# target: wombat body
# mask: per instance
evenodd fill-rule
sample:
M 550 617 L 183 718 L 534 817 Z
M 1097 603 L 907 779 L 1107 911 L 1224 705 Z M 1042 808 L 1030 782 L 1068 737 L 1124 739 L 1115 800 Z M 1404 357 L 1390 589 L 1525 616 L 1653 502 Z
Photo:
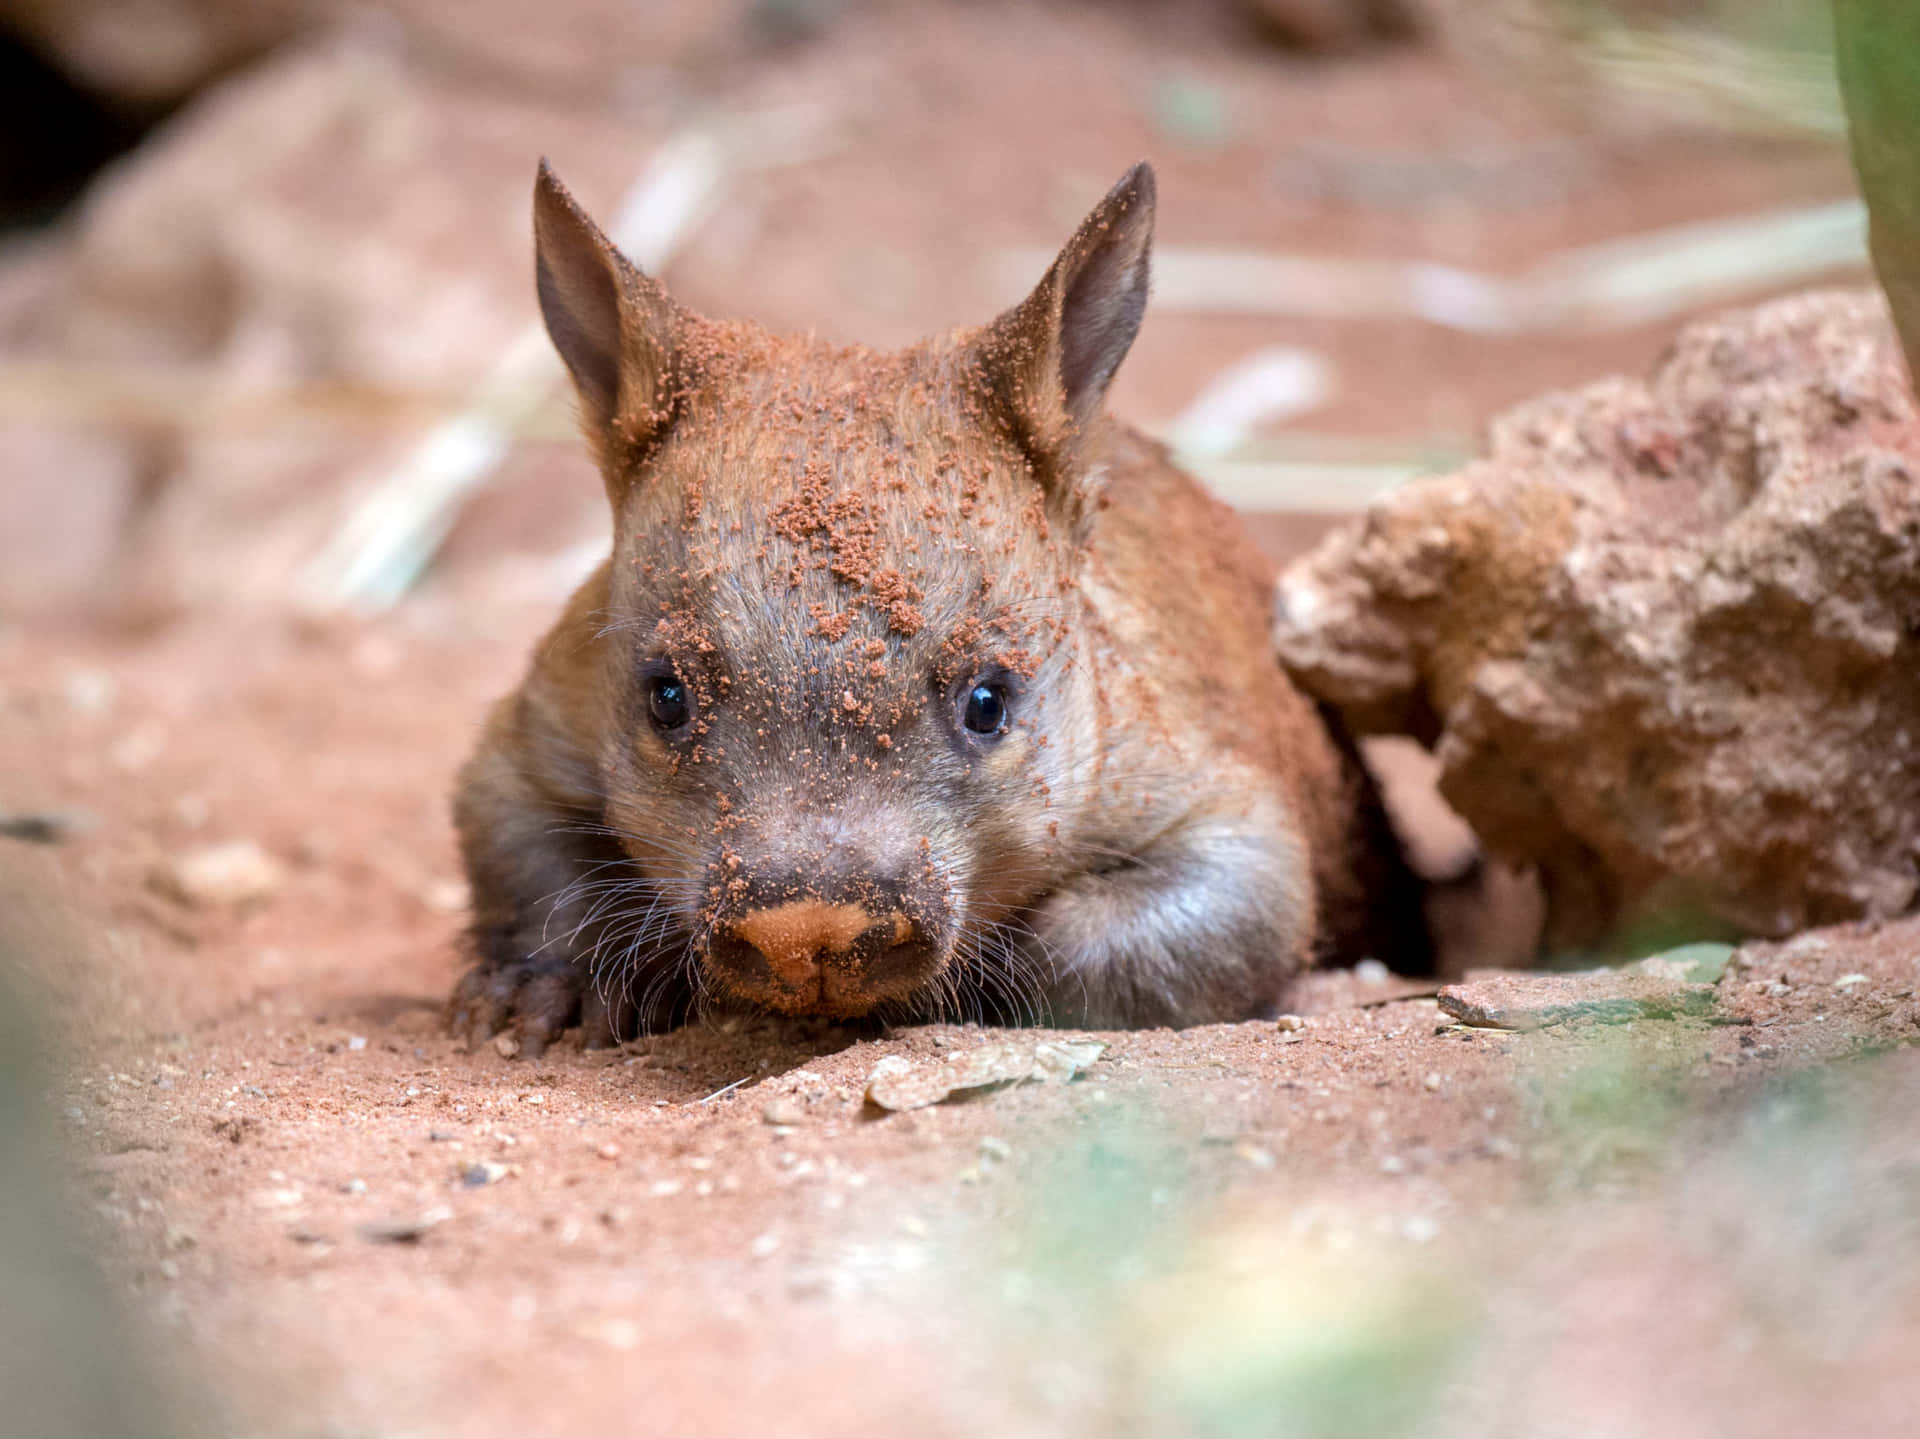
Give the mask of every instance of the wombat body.
M 613 550 L 541 645 L 523 685 L 499 704 L 460 780 L 455 813 L 473 893 L 476 965 L 455 991 L 452 1024 L 475 1039 L 508 1029 L 531 1051 L 578 1023 L 590 1044 L 677 1022 L 707 1002 L 834 1016 L 961 1017 L 1120 1027 L 1232 1020 L 1267 1012 L 1315 957 L 1423 957 L 1418 895 L 1353 747 L 1286 681 L 1266 634 L 1271 575 L 1234 520 L 1150 442 L 1103 415 L 1103 394 L 1138 327 L 1146 296 L 1154 182 L 1144 165 L 1129 173 L 1076 234 L 1030 298 L 991 324 L 888 355 L 693 317 L 623 259 L 543 168 L 535 198 L 539 290 L 549 329 L 572 374 L 616 517 Z

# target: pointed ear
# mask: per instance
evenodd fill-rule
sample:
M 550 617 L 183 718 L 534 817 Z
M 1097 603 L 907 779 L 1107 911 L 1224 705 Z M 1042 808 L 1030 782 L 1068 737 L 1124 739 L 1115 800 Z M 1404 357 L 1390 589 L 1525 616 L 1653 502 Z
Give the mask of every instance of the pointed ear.
M 548 334 L 570 373 L 580 398 L 582 428 L 610 477 L 657 441 L 672 419 L 677 390 L 683 316 L 658 283 L 641 272 L 618 251 L 542 160 L 535 185 L 534 210 L 537 294 Z
M 1155 177 L 1145 162 L 1133 167 L 1086 218 L 1028 299 L 990 324 L 978 344 L 977 358 L 996 404 L 1042 472 L 1059 468 L 1069 459 L 1075 441 L 1101 409 L 1108 386 L 1138 332 L 1148 295 L 1150 250 L 1155 206 Z

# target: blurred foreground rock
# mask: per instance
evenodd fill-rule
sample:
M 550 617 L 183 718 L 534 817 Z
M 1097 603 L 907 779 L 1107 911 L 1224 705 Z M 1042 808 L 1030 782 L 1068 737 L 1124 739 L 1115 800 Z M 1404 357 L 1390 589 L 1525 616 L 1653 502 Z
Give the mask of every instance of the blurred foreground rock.
M 92 1211 L 51 1132 L 47 1107 L 51 1027 L 36 1026 L 27 979 L 84 963 L 80 941 L 44 908 L 25 868 L 16 873 L 0 854 L 0 1295 L 0 1433 L 44 1439 L 165 1439 L 185 1432 L 144 1366 L 143 1350 L 85 1242 L 85 1231 L 76 1216 Z
M 1662 909 L 1769 937 L 1844 918 L 1899 914 L 1920 894 L 1920 425 L 1884 304 L 1876 294 L 1820 292 L 1690 326 L 1646 383 L 1616 379 L 1530 402 L 1495 423 L 1489 458 L 1455 475 L 1417 482 L 1386 498 L 1287 572 L 1277 596 L 1278 652 L 1303 685 L 1364 733 L 1407 733 L 1436 749 L 1442 792 L 1497 858 L 1538 865 L 1547 897 L 1549 948 L 1589 947 L 1636 913 Z

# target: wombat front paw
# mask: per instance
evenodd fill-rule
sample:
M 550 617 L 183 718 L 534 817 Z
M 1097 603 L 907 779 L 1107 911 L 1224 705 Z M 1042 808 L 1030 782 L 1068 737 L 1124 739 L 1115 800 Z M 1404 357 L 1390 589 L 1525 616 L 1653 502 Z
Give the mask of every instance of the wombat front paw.
M 502 1033 L 516 1038 L 520 1056 L 537 1058 L 551 1042 L 582 1020 L 583 975 L 579 967 L 566 959 L 538 958 L 509 963 L 481 963 L 461 978 L 448 1004 L 447 1023 L 454 1036 L 476 1047 Z

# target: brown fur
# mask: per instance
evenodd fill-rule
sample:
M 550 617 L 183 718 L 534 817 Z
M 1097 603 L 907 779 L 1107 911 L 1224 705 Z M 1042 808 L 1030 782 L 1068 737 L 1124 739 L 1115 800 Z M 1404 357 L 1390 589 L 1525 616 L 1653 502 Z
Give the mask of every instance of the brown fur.
M 1140 320 L 1151 231 L 1152 173 L 1138 167 L 1090 217 L 1028 300 L 993 324 L 894 354 L 837 348 L 690 316 L 624 262 L 544 170 L 536 199 L 542 308 L 574 378 L 616 515 L 613 555 L 576 595 L 462 773 L 455 813 L 475 898 L 476 967 L 454 995 L 453 1024 L 474 1037 L 511 1027 L 534 1050 L 576 1022 L 596 1041 L 679 1020 L 705 998 L 840 1015 L 956 1013 L 1112 1026 L 1228 1020 L 1263 1012 L 1315 957 L 1421 946 L 1416 895 L 1353 748 L 1288 684 L 1266 640 L 1271 575 L 1234 520 L 1149 442 L 1101 414 L 1102 395 Z M 1001 697 L 1007 718 L 996 733 L 967 728 L 969 696 Z

